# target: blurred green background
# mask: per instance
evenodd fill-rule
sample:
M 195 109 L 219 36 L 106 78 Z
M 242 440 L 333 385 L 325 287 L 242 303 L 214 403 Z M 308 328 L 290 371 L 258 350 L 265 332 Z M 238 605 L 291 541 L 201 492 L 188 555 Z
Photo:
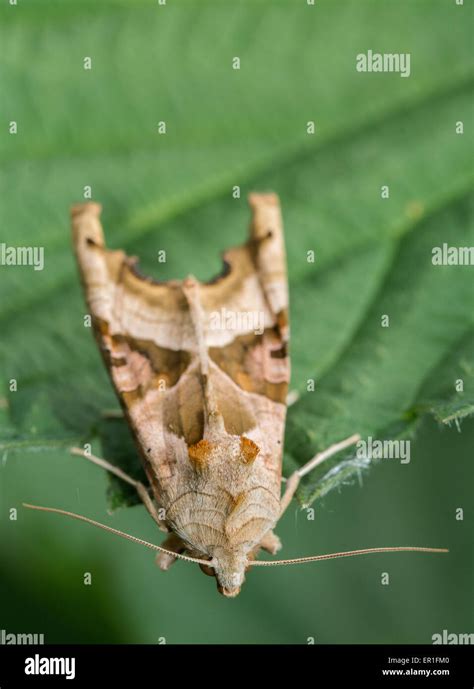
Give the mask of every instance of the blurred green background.
M 0 12 L 2 45 L 1 242 L 45 247 L 45 269 L 0 267 L 0 348 L 3 389 L 0 395 L 0 629 L 44 633 L 48 642 L 208 643 L 318 643 L 430 643 L 433 633 L 473 631 L 472 465 L 474 393 L 474 310 L 472 266 L 432 266 L 430 249 L 445 242 L 455 246 L 474 246 L 472 202 L 472 5 L 443 0 L 322 0 L 312 7 L 304 0 L 170 0 L 163 6 L 151 0 L 21 0 L 16 7 L 4 3 Z M 91 441 L 99 454 L 103 410 L 117 407 L 90 331 L 83 324 L 85 308 L 70 247 L 69 206 L 83 199 L 86 185 L 104 206 L 103 220 L 109 244 L 140 256 L 143 270 L 163 279 L 193 273 L 205 280 L 220 270 L 219 252 L 246 237 L 248 190 L 274 189 L 281 197 L 285 223 L 291 292 L 293 387 L 302 397 L 290 410 L 286 443 L 288 470 L 329 444 L 359 430 L 364 436 L 414 438 L 410 465 L 387 459 L 315 502 L 315 521 L 295 504 L 278 527 L 286 557 L 381 545 L 449 546 L 450 555 L 396 554 L 252 571 L 239 598 L 227 601 L 216 593 L 215 582 L 184 562 L 163 575 L 145 549 L 65 518 L 22 510 L 22 501 L 71 509 L 157 543 L 161 537 L 141 506 L 107 512 L 108 478 L 97 468 L 66 452 L 70 444 Z M 368 50 L 411 53 L 411 75 L 356 73 L 355 55 Z M 323 473 L 306 485 L 300 497 L 310 500 L 322 492 Z M 305 393 L 308 379 L 316 379 L 316 392 Z M 390 329 L 379 326 L 382 314 L 390 315 Z M 390 186 L 390 199 L 381 199 L 381 185 Z M 457 379 L 464 380 L 464 393 L 454 392 Z M 158 251 L 165 249 L 168 262 L 158 263 Z M 85 572 L 92 573 L 92 586 L 82 584 Z M 381 585 L 382 572 L 390 573 L 390 585 Z M 231 69 L 233 57 L 240 57 L 240 70 Z M 84 70 L 85 57 L 92 57 L 92 70 Z M 167 134 L 158 134 L 158 123 L 165 121 Z M 17 122 L 18 134 L 9 134 L 10 122 Z M 315 134 L 307 134 L 307 123 L 315 121 Z M 455 133 L 458 121 L 464 122 L 464 135 Z M 315 263 L 307 263 L 307 251 L 315 251 Z M 456 520 L 456 508 L 464 508 L 464 520 Z M 235 184 L 241 188 L 241 198 L 232 198 Z

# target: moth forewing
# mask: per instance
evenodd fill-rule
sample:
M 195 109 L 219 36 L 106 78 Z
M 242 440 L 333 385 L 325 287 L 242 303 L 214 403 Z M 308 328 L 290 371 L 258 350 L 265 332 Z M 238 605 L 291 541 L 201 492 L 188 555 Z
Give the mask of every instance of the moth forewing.
M 166 527 L 174 534 L 170 541 L 176 552 L 189 552 L 197 557 L 212 560 L 220 591 L 229 597 L 238 594 L 248 562 L 262 545 L 275 551 L 275 539 L 270 532 L 279 518 L 282 453 L 289 374 L 288 343 L 288 293 L 282 224 L 278 197 L 273 194 L 250 194 L 252 218 L 248 243 L 225 252 L 226 269 L 217 279 L 205 284 L 191 277 L 183 281 L 157 282 L 139 275 L 135 261 L 120 251 L 107 250 L 100 221 L 100 205 L 89 202 L 72 208 L 73 239 L 85 295 L 95 331 L 107 367 L 139 447 L 156 505 L 164 511 Z

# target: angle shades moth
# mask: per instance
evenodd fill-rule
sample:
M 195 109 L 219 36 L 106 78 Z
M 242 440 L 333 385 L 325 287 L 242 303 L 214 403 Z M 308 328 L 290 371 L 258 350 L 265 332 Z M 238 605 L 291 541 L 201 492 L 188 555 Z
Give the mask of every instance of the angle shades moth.
M 105 460 L 74 450 L 135 486 L 147 510 L 168 537 L 160 547 L 64 510 L 27 505 L 33 508 L 62 513 L 90 523 L 156 550 L 158 565 L 166 571 L 177 558 L 197 562 L 205 573 L 216 576 L 219 591 L 227 597 L 237 596 L 249 567 L 256 565 L 290 564 L 361 554 L 402 550 L 447 552 L 441 549 L 414 547 L 375 548 L 286 560 L 256 560 L 261 547 L 274 555 L 281 546 L 274 527 L 290 503 L 301 478 L 323 460 L 359 440 L 356 434 L 316 456 L 287 479 L 282 497 L 282 462 L 287 392 L 290 377 L 287 273 L 280 204 L 275 193 L 249 195 L 252 217 L 248 242 L 225 253 L 223 273 L 206 284 L 191 276 L 184 280 L 156 281 L 139 274 L 136 258 L 129 257 L 121 250 L 107 249 L 100 219 L 101 205 L 90 202 L 74 206 L 71 211 L 74 249 L 97 343 L 139 450 L 149 485 L 138 483 Z

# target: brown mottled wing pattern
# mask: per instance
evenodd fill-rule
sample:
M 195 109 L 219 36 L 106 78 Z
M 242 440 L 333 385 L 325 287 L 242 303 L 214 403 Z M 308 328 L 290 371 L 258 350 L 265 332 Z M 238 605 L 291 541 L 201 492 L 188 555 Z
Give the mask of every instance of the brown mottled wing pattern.
M 289 372 L 288 344 L 288 301 L 285 254 L 278 196 L 271 194 L 252 194 L 249 200 L 253 215 L 248 243 L 225 252 L 225 273 L 208 284 L 190 277 L 183 281 L 157 282 L 143 277 L 136 271 L 136 259 L 128 257 L 122 250 L 107 250 L 100 221 L 100 205 L 90 202 L 72 208 L 73 239 L 81 276 L 96 335 L 111 377 L 143 456 L 145 469 L 158 502 L 166 508 L 169 526 L 197 550 L 210 553 L 216 544 L 235 542 L 253 544 L 274 525 L 278 517 L 282 451 Z

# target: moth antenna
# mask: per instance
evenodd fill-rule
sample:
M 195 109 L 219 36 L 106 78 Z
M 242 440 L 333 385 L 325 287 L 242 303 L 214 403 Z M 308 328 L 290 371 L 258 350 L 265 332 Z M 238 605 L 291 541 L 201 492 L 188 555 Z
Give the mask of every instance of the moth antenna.
M 23 503 L 23 507 L 36 510 L 55 513 L 67 516 L 87 523 L 100 528 L 134 542 L 138 543 L 149 548 L 183 560 L 212 567 L 211 561 L 191 557 L 174 552 L 157 545 L 148 542 L 144 540 L 93 520 L 87 517 L 61 509 L 34 505 Z
M 436 553 L 448 553 L 449 549 L 411 546 L 405 547 L 389 547 L 371 548 L 327 554 L 284 560 L 252 561 L 248 563 L 252 566 L 264 566 L 287 565 L 318 561 L 376 553 L 399 552 L 413 552 Z

